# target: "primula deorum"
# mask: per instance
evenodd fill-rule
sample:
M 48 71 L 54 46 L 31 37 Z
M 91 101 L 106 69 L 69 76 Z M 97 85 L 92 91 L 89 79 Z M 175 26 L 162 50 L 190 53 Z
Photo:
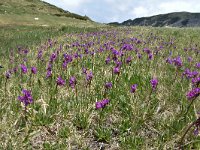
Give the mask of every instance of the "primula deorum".
M 64 86 L 65 84 L 65 80 L 62 79 L 61 76 L 59 76 L 56 81 L 58 86 Z
M 150 82 L 153 90 L 156 90 L 158 84 L 158 80 L 155 78 L 153 78 Z
M 137 88 L 137 84 L 133 84 L 131 87 L 131 88 L 130 92 L 132 93 L 136 93 L 135 92 Z
M 105 107 L 107 105 L 109 105 L 107 104 L 111 101 L 108 99 L 104 99 L 101 101 L 96 102 L 96 109 L 100 109 Z
M 76 78 L 75 77 L 71 77 L 69 81 L 69 85 L 71 88 L 75 88 L 76 82 Z
M 18 100 L 20 100 L 25 106 L 26 108 L 29 104 L 33 103 L 33 99 L 30 91 L 24 89 L 22 90 L 23 96 L 18 96 Z
M 37 68 L 36 67 L 32 67 L 31 70 L 32 74 L 37 74 Z
M 105 88 L 108 89 L 112 88 L 112 83 L 111 82 L 107 82 L 106 84 L 105 82 Z
M 21 64 L 21 69 L 22 73 L 26 74 L 28 71 L 27 67 L 25 65 Z
M 118 76 L 120 72 L 120 68 L 119 67 L 115 67 L 113 70 L 114 74 L 118 74 Z
M 188 100 L 192 100 L 196 98 L 200 95 L 200 88 L 196 88 L 192 89 L 192 90 L 188 92 L 186 96 L 187 96 Z

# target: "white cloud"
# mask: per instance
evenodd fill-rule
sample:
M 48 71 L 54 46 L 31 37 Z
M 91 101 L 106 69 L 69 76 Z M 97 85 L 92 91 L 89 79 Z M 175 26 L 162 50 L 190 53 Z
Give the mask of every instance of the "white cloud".
M 173 0 L 175 1 L 169 0 L 143 0 L 139 1 L 133 0 L 43 0 L 58 6 L 66 10 L 82 15 L 86 15 L 93 19 L 94 21 L 103 22 L 107 22 L 116 21 L 120 22 L 124 21 L 128 19 L 133 19 L 137 17 L 141 17 L 150 16 L 154 15 L 179 11 L 199 12 L 200 10 L 200 5 L 199 0 Z
M 83 3 L 87 3 L 91 1 L 92 0 L 60 0 L 63 4 L 69 7 L 78 7 L 82 5 Z
M 149 15 L 149 13 L 148 9 L 142 6 L 138 6 L 140 7 L 133 8 L 135 9 L 130 13 L 134 15 L 133 16 L 137 17 L 141 17 Z

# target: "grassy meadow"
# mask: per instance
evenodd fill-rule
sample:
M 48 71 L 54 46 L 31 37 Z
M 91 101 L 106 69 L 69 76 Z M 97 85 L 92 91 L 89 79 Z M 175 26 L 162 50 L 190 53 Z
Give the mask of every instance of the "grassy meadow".
M 80 149 L 84 150 L 89 149 L 93 150 L 98 149 L 126 150 L 143 149 L 200 149 L 200 139 L 197 132 L 199 127 L 199 117 L 200 105 L 199 100 L 200 54 L 200 28 L 162 28 L 140 27 L 116 27 L 92 28 L 62 27 L 58 28 L 50 27 L 22 26 L 17 29 L 13 27 L 7 27 L 1 28 L 1 58 L 0 62 L 3 67 L 0 71 L 0 149 Z M 190 94 L 192 89 L 197 91 Z

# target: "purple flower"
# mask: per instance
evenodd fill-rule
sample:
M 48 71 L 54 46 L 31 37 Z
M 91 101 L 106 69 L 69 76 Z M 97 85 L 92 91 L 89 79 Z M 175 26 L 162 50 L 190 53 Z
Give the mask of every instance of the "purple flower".
M 33 103 L 33 99 L 30 91 L 24 89 L 22 90 L 23 96 L 18 96 L 18 100 L 20 100 L 23 104 L 24 102 L 25 107 L 30 104 Z
M 42 58 L 43 52 L 44 51 L 40 50 L 38 52 L 37 58 L 40 59 Z
M 196 68 L 200 69 L 200 62 L 198 63 L 196 63 Z
M 188 78 L 195 78 L 198 74 L 198 72 L 196 71 L 190 71 L 187 67 L 183 73 L 183 76 L 186 76 Z
M 130 92 L 132 93 L 136 93 L 135 92 L 137 88 L 137 84 L 133 84 L 131 87 L 131 88 Z
M 82 69 L 82 73 L 85 74 L 87 74 L 87 69 L 83 67 Z
M 118 74 L 118 76 L 120 72 L 120 68 L 119 67 L 115 67 L 113 70 L 114 74 Z
M 62 65 L 62 68 L 65 69 L 67 68 L 67 63 L 68 65 L 67 61 L 64 61 Z
M 50 62 L 56 61 L 55 60 L 57 57 L 56 53 L 52 53 L 50 58 Z
M 48 72 L 49 71 L 52 71 L 52 64 L 50 62 L 47 67 Z
M 194 136 L 195 134 L 196 136 L 199 134 L 200 122 L 200 116 L 194 123 L 195 128 L 194 132 Z
M 130 56 L 126 59 L 126 63 L 129 64 L 132 60 L 131 56 Z
M 188 62 L 191 62 L 193 60 L 192 57 L 188 57 Z
M 24 54 L 28 54 L 29 50 L 28 49 L 24 49 L 23 52 Z
M 137 55 L 140 60 L 142 57 L 142 56 L 139 52 Z
M 25 65 L 21 64 L 21 69 L 22 73 L 26 74 L 28 71 L 27 67 Z
M 150 82 L 153 90 L 156 90 L 156 88 L 158 84 L 158 80 L 155 78 L 153 78 Z
M 18 67 L 14 67 L 16 68 L 13 68 L 13 72 L 16 73 L 18 69 Z
M 111 82 L 107 82 L 106 84 L 105 82 L 105 88 L 108 89 L 112 88 L 112 83 Z
M 8 79 L 11 77 L 11 72 L 9 71 L 11 70 L 7 71 L 5 75 L 7 80 Z
M 86 79 L 88 82 L 92 82 L 91 81 L 93 77 L 93 74 L 90 70 L 90 72 L 86 74 Z
M 149 60 L 152 60 L 153 56 L 152 52 L 151 54 L 150 52 L 148 55 Z
M 110 56 L 108 56 L 105 61 L 107 65 L 110 61 L 111 61 Z
M 47 78 L 51 77 L 52 75 L 52 71 L 51 70 L 47 70 L 46 77 Z
M 180 67 L 182 66 L 182 61 L 180 56 L 179 56 L 173 59 L 173 61 L 175 66 Z
M 65 54 L 63 55 L 66 62 L 69 63 L 73 61 L 73 56 L 72 56 L 68 54 Z
M 62 86 L 66 85 L 65 84 L 65 80 L 62 79 L 61 76 L 59 76 L 56 81 L 57 83 L 57 85 Z
M 121 67 L 122 63 L 121 61 L 117 61 L 115 62 L 116 66 L 117 67 Z
M 199 96 L 200 94 L 200 88 L 196 88 L 192 89 L 192 90 L 188 92 L 186 96 L 187 96 L 188 100 L 191 100 Z
M 69 85 L 71 88 L 75 88 L 76 82 L 76 78 L 75 77 L 71 77 L 69 81 Z
M 31 70 L 32 74 L 37 74 L 37 68 L 36 67 L 32 67 Z
M 150 49 L 146 48 L 145 48 L 142 50 L 148 54 L 152 53 L 151 52 Z
M 197 86 L 197 88 L 200 83 L 200 76 L 192 79 L 192 84 Z
M 101 101 L 96 102 L 96 109 L 100 109 L 105 107 L 110 101 L 109 99 L 104 99 Z
M 166 60 L 166 63 L 172 64 L 173 62 L 173 61 L 169 56 Z

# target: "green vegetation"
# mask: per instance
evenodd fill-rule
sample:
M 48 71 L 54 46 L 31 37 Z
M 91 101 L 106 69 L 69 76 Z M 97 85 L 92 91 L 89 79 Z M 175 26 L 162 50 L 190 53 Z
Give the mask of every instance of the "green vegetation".
M 81 27 L 63 26 L 57 27 L 53 26 L 49 27 L 31 26 L 2 26 L 0 29 L 1 34 L 0 39 L 0 58 L 5 57 L 3 58 L 8 58 L 9 54 L 9 52 L 12 48 L 15 52 L 16 51 L 18 46 L 25 47 L 23 48 L 28 48 L 33 49 L 31 48 L 35 47 L 48 39 L 55 38 L 59 38 L 60 36 L 64 36 L 65 34 L 74 33 L 79 33 L 85 30 L 86 31 L 95 31 L 99 30 L 98 27 L 89 27 L 85 28 Z M 3 61 L 4 60 L 0 59 L 0 63 L 3 63 Z
M 187 149 L 200 149 L 199 136 L 193 135 L 194 125 L 189 131 L 180 144 L 181 138 L 189 125 L 197 119 L 200 108 L 198 95 L 193 101 L 187 99 L 186 94 L 193 88 L 191 78 L 199 77 L 199 69 L 196 64 L 200 61 L 198 53 L 200 29 L 156 28 L 144 28 L 140 27 L 130 28 L 109 28 L 99 29 L 100 31 L 94 32 L 95 28 L 88 29 L 63 27 L 58 31 L 65 31 L 66 35 L 53 38 L 53 33 L 50 40 L 39 42 L 26 52 L 26 49 L 22 48 L 14 52 L 12 58 L 14 62 L 4 58 L 1 60 L 5 68 L 1 68 L 0 89 L 0 102 L 1 106 L 0 117 L 2 121 L 0 123 L 0 131 L 1 149 L 77 149 L 142 149 L 150 149 L 154 148 L 163 149 L 174 149 L 183 147 Z M 22 89 L 30 90 L 31 94 L 27 98 L 32 101 L 26 107 L 23 97 Z M 186 67 L 192 72 L 196 70 L 198 74 L 193 77 L 188 77 L 189 74 L 184 75 Z M 101 108 L 95 103 L 108 98 L 108 103 Z M 153 91 L 151 81 L 154 77 L 158 80 L 158 84 Z M 106 82 L 111 82 L 113 86 L 108 89 L 104 86 Z M 130 93 L 132 84 L 137 84 L 136 90 Z M 37 72 L 32 72 L 32 67 L 36 67 Z M 169 57 L 172 61 L 172 64 L 166 61 Z M 110 61 L 105 62 L 110 55 Z M 84 74 L 83 67 L 87 69 Z M 131 58 L 129 63 L 126 59 Z M 14 72 L 13 68 L 17 68 Z M 71 78 L 75 76 L 75 80 Z M 74 33 L 75 30 L 78 34 Z
M 55 6 L 45 2 L 38 0 L 1 0 L 0 5 L 0 14 L 6 15 L 10 14 L 13 16 L 17 15 L 21 15 L 23 17 L 24 14 L 32 16 L 38 17 L 42 15 L 44 16 L 45 15 L 48 19 L 48 16 L 60 16 L 74 18 L 82 20 L 91 20 L 86 16 L 82 16 L 72 13 L 69 12 Z M 63 17 L 62 19 L 64 19 Z
M 0 82 L 0 149 L 79 149 L 83 150 L 112 149 L 128 150 L 141 149 L 200 149 L 200 137 L 193 134 L 196 128 L 200 130 L 200 105 L 198 101 L 200 97 L 200 83 L 194 83 L 194 79 L 200 78 L 200 43 L 200 28 L 162 28 L 140 27 L 111 27 L 92 22 L 89 18 L 80 16 L 63 10 L 49 4 L 36 0 L 1 0 L 0 7 Z M 196 93 L 186 94 L 193 89 L 197 89 Z M 187 20 L 183 23 L 187 25 Z

